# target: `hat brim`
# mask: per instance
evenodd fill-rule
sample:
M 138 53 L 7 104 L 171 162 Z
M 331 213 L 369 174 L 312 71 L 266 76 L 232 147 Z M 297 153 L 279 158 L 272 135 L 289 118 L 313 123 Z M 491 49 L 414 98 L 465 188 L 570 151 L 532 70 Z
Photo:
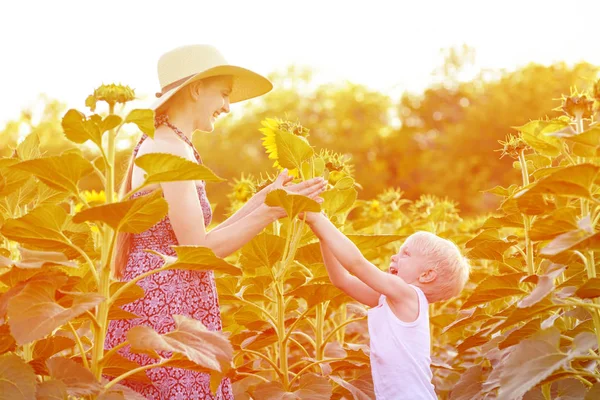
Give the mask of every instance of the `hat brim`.
M 229 97 L 230 103 L 234 103 L 260 96 L 269 92 L 274 87 L 268 79 L 257 73 L 241 67 L 230 65 L 223 65 L 211 68 L 195 75 L 187 80 L 179 86 L 164 94 L 153 103 L 150 108 L 154 110 L 158 108 L 171 98 L 177 92 L 190 83 L 206 78 L 217 76 L 223 76 L 227 75 L 232 76 L 233 80 L 232 85 L 232 90 Z

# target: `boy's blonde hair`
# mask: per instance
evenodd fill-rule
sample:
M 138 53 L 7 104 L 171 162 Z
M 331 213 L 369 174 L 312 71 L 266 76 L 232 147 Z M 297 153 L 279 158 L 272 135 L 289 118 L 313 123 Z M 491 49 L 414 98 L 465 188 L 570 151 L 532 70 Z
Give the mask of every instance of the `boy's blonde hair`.
M 430 303 L 449 299 L 458 295 L 464 287 L 469 277 L 470 271 L 470 265 L 467 258 L 462 255 L 457 245 L 451 241 L 440 237 L 432 233 L 424 231 L 418 231 L 407 238 L 406 243 L 412 243 L 417 250 L 427 258 L 429 263 L 427 267 L 436 271 L 438 277 L 430 284 L 426 285 L 432 288 L 424 292 Z

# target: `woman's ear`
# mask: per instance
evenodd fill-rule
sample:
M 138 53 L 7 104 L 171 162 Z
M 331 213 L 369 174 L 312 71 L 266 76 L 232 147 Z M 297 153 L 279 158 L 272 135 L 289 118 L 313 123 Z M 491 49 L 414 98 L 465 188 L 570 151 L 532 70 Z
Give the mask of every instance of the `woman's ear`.
M 434 281 L 437 277 L 437 275 L 436 271 L 432 269 L 428 269 L 419 276 L 419 282 L 422 283 L 430 283 Z
M 188 93 L 192 100 L 196 101 L 199 98 L 201 90 L 202 90 L 204 85 L 201 79 L 188 85 L 187 89 L 187 93 Z

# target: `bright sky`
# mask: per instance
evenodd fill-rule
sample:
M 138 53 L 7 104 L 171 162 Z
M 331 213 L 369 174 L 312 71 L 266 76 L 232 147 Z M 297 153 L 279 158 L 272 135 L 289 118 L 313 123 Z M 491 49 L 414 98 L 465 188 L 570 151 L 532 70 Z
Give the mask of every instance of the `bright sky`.
M 156 69 L 157 58 L 165 51 L 184 44 L 209 43 L 218 47 L 230 62 L 265 74 L 293 63 L 316 67 L 321 81 L 350 80 L 386 92 L 421 89 L 431 83 L 431 71 L 441 63 L 440 49 L 465 44 L 475 47 L 477 68 L 515 68 L 533 61 L 546 64 L 561 60 L 571 64 L 584 60 L 600 66 L 600 46 L 597 33 L 600 1 L 594 0 L 505 0 L 501 1 L 431 0 L 406 1 L 260 0 L 194 1 L 110 0 L 94 1 L 38 0 L 3 1 L 0 5 L 0 85 L 3 94 L 0 98 L 0 131 L 8 119 L 16 118 L 23 107 L 35 104 L 41 92 L 84 111 L 85 97 L 102 83 L 124 83 L 135 89 L 138 96 L 147 96 L 159 90 Z M 139 101 L 138 108 L 150 103 Z

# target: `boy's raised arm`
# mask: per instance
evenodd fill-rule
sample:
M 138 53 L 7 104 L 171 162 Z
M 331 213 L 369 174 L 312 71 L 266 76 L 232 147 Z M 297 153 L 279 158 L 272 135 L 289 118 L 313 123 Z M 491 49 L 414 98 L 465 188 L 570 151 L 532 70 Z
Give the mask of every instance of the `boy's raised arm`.
M 334 285 L 359 302 L 371 307 L 377 306 L 380 294 L 354 276 L 351 275 L 340 263 L 331 252 L 325 243 L 321 241 L 320 246 L 323 259 L 326 268 L 330 279 L 333 285 Z
M 355 244 L 335 227 L 325 215 L 318 213 L 309 213 L 305 219 L 315 234 L 342 266 L 351 273 L 363 283 L 376 292 L 384 295 L 391 300 L 401 301 L 406 296 L 413 296 L 413 289 L 399 277 L 384 272 L 367 260 L 362 254 Z

